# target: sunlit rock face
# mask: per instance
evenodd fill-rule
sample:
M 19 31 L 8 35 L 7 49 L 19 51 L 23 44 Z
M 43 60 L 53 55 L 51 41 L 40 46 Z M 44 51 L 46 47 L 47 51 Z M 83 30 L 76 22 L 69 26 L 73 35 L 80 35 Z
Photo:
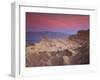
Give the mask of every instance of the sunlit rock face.
M 50 39 L 47 37 L 44 38 L 38 42 L 30 45 L 26 46 L 26 67 L 44 66 L 50 66 L 65 65 L 83 64 L 89 64 L 89 30 L 87 31 L 80 31 L 75 35 L 68 37 L 70 38 L 62 39 Z

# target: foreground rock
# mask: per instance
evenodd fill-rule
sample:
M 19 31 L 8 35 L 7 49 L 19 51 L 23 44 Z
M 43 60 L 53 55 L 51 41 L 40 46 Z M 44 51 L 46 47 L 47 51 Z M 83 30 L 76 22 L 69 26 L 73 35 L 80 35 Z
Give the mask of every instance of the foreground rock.
M 81 64 L 89 64 L 89 30 L 87 31 L 80 31 L 75 35 L 72 36 L 68 39 L 50 39 L 46 38 L 41 40 L 40 42 L 33 44 L 27 46 L 26 49 L 26 67 L 43 66 L 50 66 L 65 65 Z

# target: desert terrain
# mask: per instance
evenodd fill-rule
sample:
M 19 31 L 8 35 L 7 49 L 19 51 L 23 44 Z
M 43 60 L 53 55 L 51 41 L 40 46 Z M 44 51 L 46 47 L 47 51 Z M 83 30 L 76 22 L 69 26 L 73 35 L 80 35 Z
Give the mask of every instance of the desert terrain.
M 76 33 L 78 34 L 72 35 L 71 36 L 67 38 L 51 39 L 47 36 L 44 37 L 38 42 L 26 45 L 26 67 L 34 67 L 47 66 L 51 66 L 66 65 L 76 65 L 87 64 L 91 63 L 89 61 L 89 30 L 81 30 Z

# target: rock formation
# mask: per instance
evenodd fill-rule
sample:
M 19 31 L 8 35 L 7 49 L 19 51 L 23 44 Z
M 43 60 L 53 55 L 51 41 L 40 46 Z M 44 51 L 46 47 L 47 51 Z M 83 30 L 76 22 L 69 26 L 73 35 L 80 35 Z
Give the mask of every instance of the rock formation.
M 89 64 L 89 30 L 87 31 L 80 31 L 75 35 L 72 36 L 67 39 L 50 39 L 46 37 L 41 40 L 40 42 L 36 43 L 26 46 L 26 67 L 42 66 L 50 66 L 65 65 L 81 64 Z

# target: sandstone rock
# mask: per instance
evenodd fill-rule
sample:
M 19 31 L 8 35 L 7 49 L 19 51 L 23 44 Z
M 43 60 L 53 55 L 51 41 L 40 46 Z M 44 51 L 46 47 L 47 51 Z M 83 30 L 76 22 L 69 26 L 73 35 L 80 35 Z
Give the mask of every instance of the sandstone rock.
M 51 60 L 52 64 L 53 65 L 57 66 L 58 65 L 63 65 L 63 59 L 62 58 L 58 58 L 56 57 Z
M 80 31 L 75 35 L 71 36 L 71 38 L 65 39 L 49 39 L 45 37 L 45 38 L 40 41 L 40 42 L 28 45 L 26 45 L 26 67 L 42 66 L 52 66 L 63 65 L 67 65 L 72 64 L 70 65 L 77 64 L 89 64 L 89 31 Z
M 66 64 L 64 65 L 69 64 L 70 64 L 70 58 L 67 56 L 63 56 L 63 64 Z

